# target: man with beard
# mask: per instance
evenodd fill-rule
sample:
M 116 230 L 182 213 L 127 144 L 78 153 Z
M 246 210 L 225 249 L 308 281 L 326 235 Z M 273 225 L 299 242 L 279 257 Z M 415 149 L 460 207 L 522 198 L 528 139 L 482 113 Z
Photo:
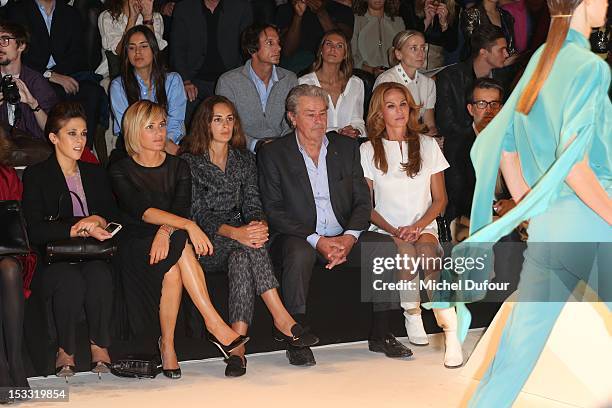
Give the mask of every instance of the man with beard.
M 3 20 L 0 24 L 0 71 L 3 78 L 7 75 L 11 75 L 19 91 L 20 103 L 13 105 L 6 102 L 0 90 L 0 121 L 5 122 L 14 127 L 27 133 L 36 138 L 44 139 L 43 130 L 47 120 L 47 113 L 58 100 L 52 88 L 41 74 L 22 63 L 21 56 L 28 46 L 29 36 L 25 28 L 17 23 Z
M 243 32 L 241 42 L 244 53 L 251 56 L 245 65 L 225 73 L 219 79 L 216 89 L 216 94 L 224 96 L 231 100 L 235 105 L 239 115 L 243 129 L 247 137 L 247 148 L 255 153 L 262 144 L 279 137 L 291 131 L 285 119 L 285 100 L 291 89 L 298 85 L 296 75 L 292 72 L 276 66 L 279 62 L 281 53 L 281 47 L 278 29 L 274 25 L 257 23 L 250 26 Z

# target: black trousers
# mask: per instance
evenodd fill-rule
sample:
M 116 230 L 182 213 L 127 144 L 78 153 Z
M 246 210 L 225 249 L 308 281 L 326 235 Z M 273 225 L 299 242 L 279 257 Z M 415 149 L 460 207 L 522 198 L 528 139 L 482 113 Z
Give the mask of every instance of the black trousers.
M 212 81 L 195 78 L 191 80 L 198 90 L 198 95 L 194 101 L 187 101 L 185 119 L 185 126 L 189 129 L 192 118 L 201 102 L 207 98 L 211 96 L 215 95 L 215 89 L 216 81 Z
M 84 308 L 89 328 L 89 337 L 92 342 L 101 347 L 108 347 L 110 343 L 110 322 L 112 310 L 112 302 L 113 288 L 110 264 L 103 261 L 91 261 L 73 264 L 62 262 L 49 265 L 42 269 L 42 289 L 44 298 L 51 301 L 52 311 L 57 333 L 58 344 L 66 353 L 72 355 L 76 349 L 75 333 L 78 320 Z
M 105 98 L 104 89 L 98 84 L 88 80 L 83 81 L 79 81 L 79 91 L 75 94 L 67 94 L 62 86 L 52 83 L 51 84 L 58 97 L 63 101 L 73 101 L 78 102 L 83 106 L 87 119 L 86 123 L 87 127 L 87 146 L 91 149 L 94 145 L 94 139 L 96 135 L 98 123 L 100 120 L 101 106 Z
M 316 263 L 323 264 L 328 263 L 305 239 L 287 235 L 279 235 L 273 239 L 270 250 L 274 265 L 280 266 L 281 272 L 281 288 L 284 304 L 289 313 L 293 315 L 302 315 L 306 313 L 306 302 L 313 269 Z M 397 253 L 396 245 L 390 236 L 365 230 L 353 247 L 347 258 L 347 262 L 333 268 L 361 268 L 361 280 L 367 287 L 370 283 L 372 275 L 371 270 L 367 270 L 377 257 L 394 258 Z M 376 319 L 387 318 L 387 312 L 399 308 L 399 298 L 391 294 L 385 294 L 382 299 L 373 298 L 372 307 L 374 314 L 373 325 L 377 324 Z

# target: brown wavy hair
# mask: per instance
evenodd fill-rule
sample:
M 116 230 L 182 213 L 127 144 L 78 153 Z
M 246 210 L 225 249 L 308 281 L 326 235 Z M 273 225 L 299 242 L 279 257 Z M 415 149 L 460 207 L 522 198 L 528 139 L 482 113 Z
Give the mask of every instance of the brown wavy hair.
M 539 93 L 549 74 L 568 33 L 571 21 L 571 16 L 575 10 L 583 0 L 548 0 L 547 2 L 550 14 L 552 18 L 544 48 L 534 72 L 519 99 L 516 110 L 521 113 L 528 115 L 539 94 Z M 553 17 L 562 15 L 565 17 Z
M 4 131 L 5 130 L 0 130 L 0 166 L 5 165 L 5 164 L 8 159 L 10 154 L 9 153 L 12 146 Z
M 383 118 L 384 100 L 384 95 L 391 90 L 398 90 L 404 94 L 409 106 L 409 118 L 405 136 L 405 140 L 408 145 L 408 162 L 402 164 L 402 168 L 411 179 L 418 174 L 421 169 L 422 163 L 419 134 L 423 131 L 423 126 L 419 124 L 418 120 L 420 107 L 415 102 L 408 89 L 401 84 L 393 82 L 379 84 L 374 91 L 370 102 L 367 120 L 367 130 L 368 138 L 373 147 L 374 153 L 374 161 L 375 167 L 386 174 L 388 170 L 388 163 L 386 157 L 382 139 L 387 138 L 386 125 Z
M 246 142 L 240 119 L 234 104 L 228 98 L 219 95 L 215 95 L 207 98 L 201 103 L 193 117 L 189 133 L 182 141 L 179 154 L 188 153 L 195 155 L 201 155 L 207 153 L 213 137 L 211 128 L 211 124 L 213 119 L 214 107 L 218 104 L 225 104 L 230 108 L 234 117 L 234 122 L 232 136 L 229 142 L 230 146 L 237 149 L 246 149 Z
M 399 0 L 385 0 L 384 9 L 384 13 L 393 20 L 395 19 L 393 18 L 399 16 L 399 12 L 400 4 Z M 353 4 L 353 8 L 354 14 L 361 16 L 365 15 L 368 9 L 368 0 L 355 0 Z
M 338 29 L 334 29 L 326 32 L 321 40 L 317 51 L 315 60 L 312 66 L 311 72 L 315 72 L 322 68 L 323 63 L 322 54 L 323 45 L 328 37 L 334 34 L 341 36 L 346 44 L 345 51 L 345 56 L 339 68 L 341 74 L 345 83 L 350 79 L 353 74 L 354 61 L 352 54 L 351 42 L 343 31 Z

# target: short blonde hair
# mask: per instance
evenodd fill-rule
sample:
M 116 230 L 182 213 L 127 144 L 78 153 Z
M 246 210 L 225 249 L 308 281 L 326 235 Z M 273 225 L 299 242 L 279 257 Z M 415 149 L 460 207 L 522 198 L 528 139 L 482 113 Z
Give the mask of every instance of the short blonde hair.
M 133 156 L 141 151 L 140 135 L 146 124 L 152 119 L 161 117 L 165 120 L 167 116 L 165 109 L 160 105 L 154 102 L 147 100 L 140 100 L 128 107 L 124 114 L 122 121 L 122 129 L 126 150 L 129 156 Z

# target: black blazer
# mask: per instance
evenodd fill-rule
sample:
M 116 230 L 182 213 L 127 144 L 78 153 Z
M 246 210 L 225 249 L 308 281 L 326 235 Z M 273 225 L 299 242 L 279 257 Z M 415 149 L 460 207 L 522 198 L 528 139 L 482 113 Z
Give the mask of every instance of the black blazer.
M 299 152 L 295 132 L 291 133 L 262 146 L 257 155 L 260 192 L 263 205 L 272 232 L 296 236 L 304 238 L 316 232 L 316 211 L 313 193 L 302 154 Z M 361 168 L 359 144 L 355 140 L 330 131 L 327 135 L 329 141 L 326 159 L 331 204 L 336 218 L 344 230 L 364 230 L 368 228 L 372 209 L 370 193 Z
M 58 213 L 58 205 L 61 194 L 65 194 L 59 211 L 60 219 L 66 219 L 73 216 L 71 197 L 65 179 L 55 155 L 54 153 L 45 161 L 29 167 L 25 170 L 23 177 L 23 193 L 22 204 L 31 242 L 36 245 L 43 245 L 47 242 L 70 238 L 70 229 L 73 223 L 68 221 L 64 222 L 49 222 L 44 220 L 45 217 L 54 216 Z M 118 217 L 118 212 L 107 173 L 101 166 L 78 161 L 78 165 L 90 215 L 98 215 L 109 221 L 116 221 Z
M 201 68 L 205 58 L 207 42 L 207 21 L 202 8 L 203 0 L 183 0 L 176 4 L 173 14 L 169 45 L 170 51 L 170 64 L 173 69 L 180 74 L 184 81 L 193 79 Z M 222 9 L 218 24 L 217 39 L 218 48 L 224 65 L 230 70 L 243 64 L 240 47 L 240 35 L 252 22 L 252 10 L 250 2 L 246 0 L 221 0 L 219 5 Z
M 30 67 L 41 73 L 46 70 L 50 55 L 52 55 L 56 64 L 53 70 L 61 74 L 67 75 L 86 70 L 86 51 L 83 46 L 83 26 L 79 12 L 61 0 L 56 1 L 51 27 L 51 35 L 49 35 L 45 22 L 40 12 L 35 0 L 23 0 L 9 4 L 8 19 L 28 27 L 31 37 L 27 50 L 23 55 L 24 62 Z

